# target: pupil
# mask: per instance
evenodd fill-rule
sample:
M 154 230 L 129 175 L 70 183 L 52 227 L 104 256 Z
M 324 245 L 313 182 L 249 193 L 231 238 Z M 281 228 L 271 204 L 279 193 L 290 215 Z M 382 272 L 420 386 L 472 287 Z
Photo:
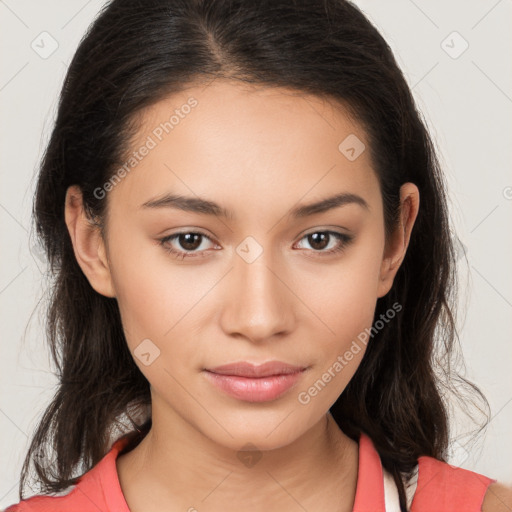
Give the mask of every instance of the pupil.
M 179 240 L 180 244 L 184 249 L 191 250 L 197 249 L 197 248 L 201 244 L 196 241 L 203 235 L 191 233 L 180 234 Z
M 315 233 L 308 235 L 311 246 L 316 249 L 324 249 L 328 244 L 326 243 L 328 239 L 328 234 L 326 233 Z M 317 244 L 320 243 L 320 247 L 316 247 L 315 244 Z M 323 239 L 323 240 L 319 242 L 319 239 Z

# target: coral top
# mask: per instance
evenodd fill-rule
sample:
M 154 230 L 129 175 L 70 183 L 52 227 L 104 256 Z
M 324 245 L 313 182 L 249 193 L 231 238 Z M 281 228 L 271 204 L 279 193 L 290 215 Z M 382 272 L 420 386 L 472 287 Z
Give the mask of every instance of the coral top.
M 36 495 L 7 508 L 4 512 L 99 512 L 130 512 L 121 490 L 116 467 L 116 458 L 127 442 L 128 438 L 122 438 L 114 443 L 110 451 L 90 470 L 83 475 L 76 484 L 58 495 Z M 480 512 L 483 499 L 489 485 L 496 481 L 480 474 L 452 466 L 430 457 L 423 456 L 418 459 L 417 481 L 414 496 L 410 493 L 411 512 Z M 357 484 L 353 512 L 393 512 L 398 511 L 397 493 L 389 474 L 382 467 L 380 458 L 370 438 L 362 433 L 359 440 L 359 460 Z

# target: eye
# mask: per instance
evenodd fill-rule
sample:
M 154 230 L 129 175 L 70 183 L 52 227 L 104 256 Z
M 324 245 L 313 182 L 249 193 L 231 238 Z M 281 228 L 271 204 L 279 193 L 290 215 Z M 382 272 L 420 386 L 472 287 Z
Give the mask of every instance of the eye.
M 182 260 L 188 258 L 205 257 L 207 249 L 203 243 L 206 240 L 212 242 L 211 238 L 202 232 L 188 231 L 173 234 L 158 240 L 165 251 Z M 306 240 L 312 248 L 313 253 L 319 253 L 314 256 L 323 256 L 341 252 L 353 239 L 353 237 L 342 233 L 327 230 L 325 231 L 318 231 L 307 234 L 301 240 Z
M 340 232 L 330 231 L 317 231 L 305 235 L 301 240 L 306 240 L 312 247 L 314 252 L 319 253 L 318 256 L 322 256 L 340 252 L 344 250 L 353 240 L 353 237 Z M 327 246 L 328 250 L 325 250 Z
M 202 257 L 206 256 L 206 250 L 203 244 L 204 240 L 212 241 L 205 233 L 191 231 L 189 232 L 182 232 L 173 234 L 159 240 L 160 245 L 169 253 L 179 259 Z M 172 242 L 176 242 L 173 247 Z M 178 248 L 175 246 L 179 246 L 183 249 Z M 203 250 L 197 250 L 201 248 Z

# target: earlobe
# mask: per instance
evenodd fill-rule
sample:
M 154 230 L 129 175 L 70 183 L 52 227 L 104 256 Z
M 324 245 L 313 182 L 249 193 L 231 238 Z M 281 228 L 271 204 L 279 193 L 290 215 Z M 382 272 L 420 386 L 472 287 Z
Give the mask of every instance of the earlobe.
M 399 224 L 387 242 L 386 245 L 382 262 L 377 296 L 382 297 L 386 295 L 392 287 L 394 279 L 405 257 L 409 243 L 412 230 L 419 211 L 419 191 L 416 185 L 412 183 L 404 183 L 400 190 L 400 209 Z
M 83 272 L 94 290 L 107 297 L 115 297 L 111 274 L 104 241 L 99 226 L 90 219 L 85 212 L 83 206 L 82 192 L 78 186 L 74 185 L 67 189 L 65 200 L 65 220 L 72 243 L 76 259 Z

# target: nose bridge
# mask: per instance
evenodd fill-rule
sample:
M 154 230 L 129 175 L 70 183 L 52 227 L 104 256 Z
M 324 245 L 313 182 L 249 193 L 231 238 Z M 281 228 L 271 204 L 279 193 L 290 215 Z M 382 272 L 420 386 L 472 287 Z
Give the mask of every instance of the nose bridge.
M 285 285 L 286 277 L 280 275 L 282 267 L 271 249 L 265 249 L 253 237 L 247 237 L 237 248 L 234 257 L 234 267 L 230 275 L 228 297 L 224 304 L 224 309 L 221 316 L 223 329 L 229 334 L 237 333 L 253 341 L 264 340 L 280 333 L 284 333 L 292 329 L 293 314 L 292 295 Z

